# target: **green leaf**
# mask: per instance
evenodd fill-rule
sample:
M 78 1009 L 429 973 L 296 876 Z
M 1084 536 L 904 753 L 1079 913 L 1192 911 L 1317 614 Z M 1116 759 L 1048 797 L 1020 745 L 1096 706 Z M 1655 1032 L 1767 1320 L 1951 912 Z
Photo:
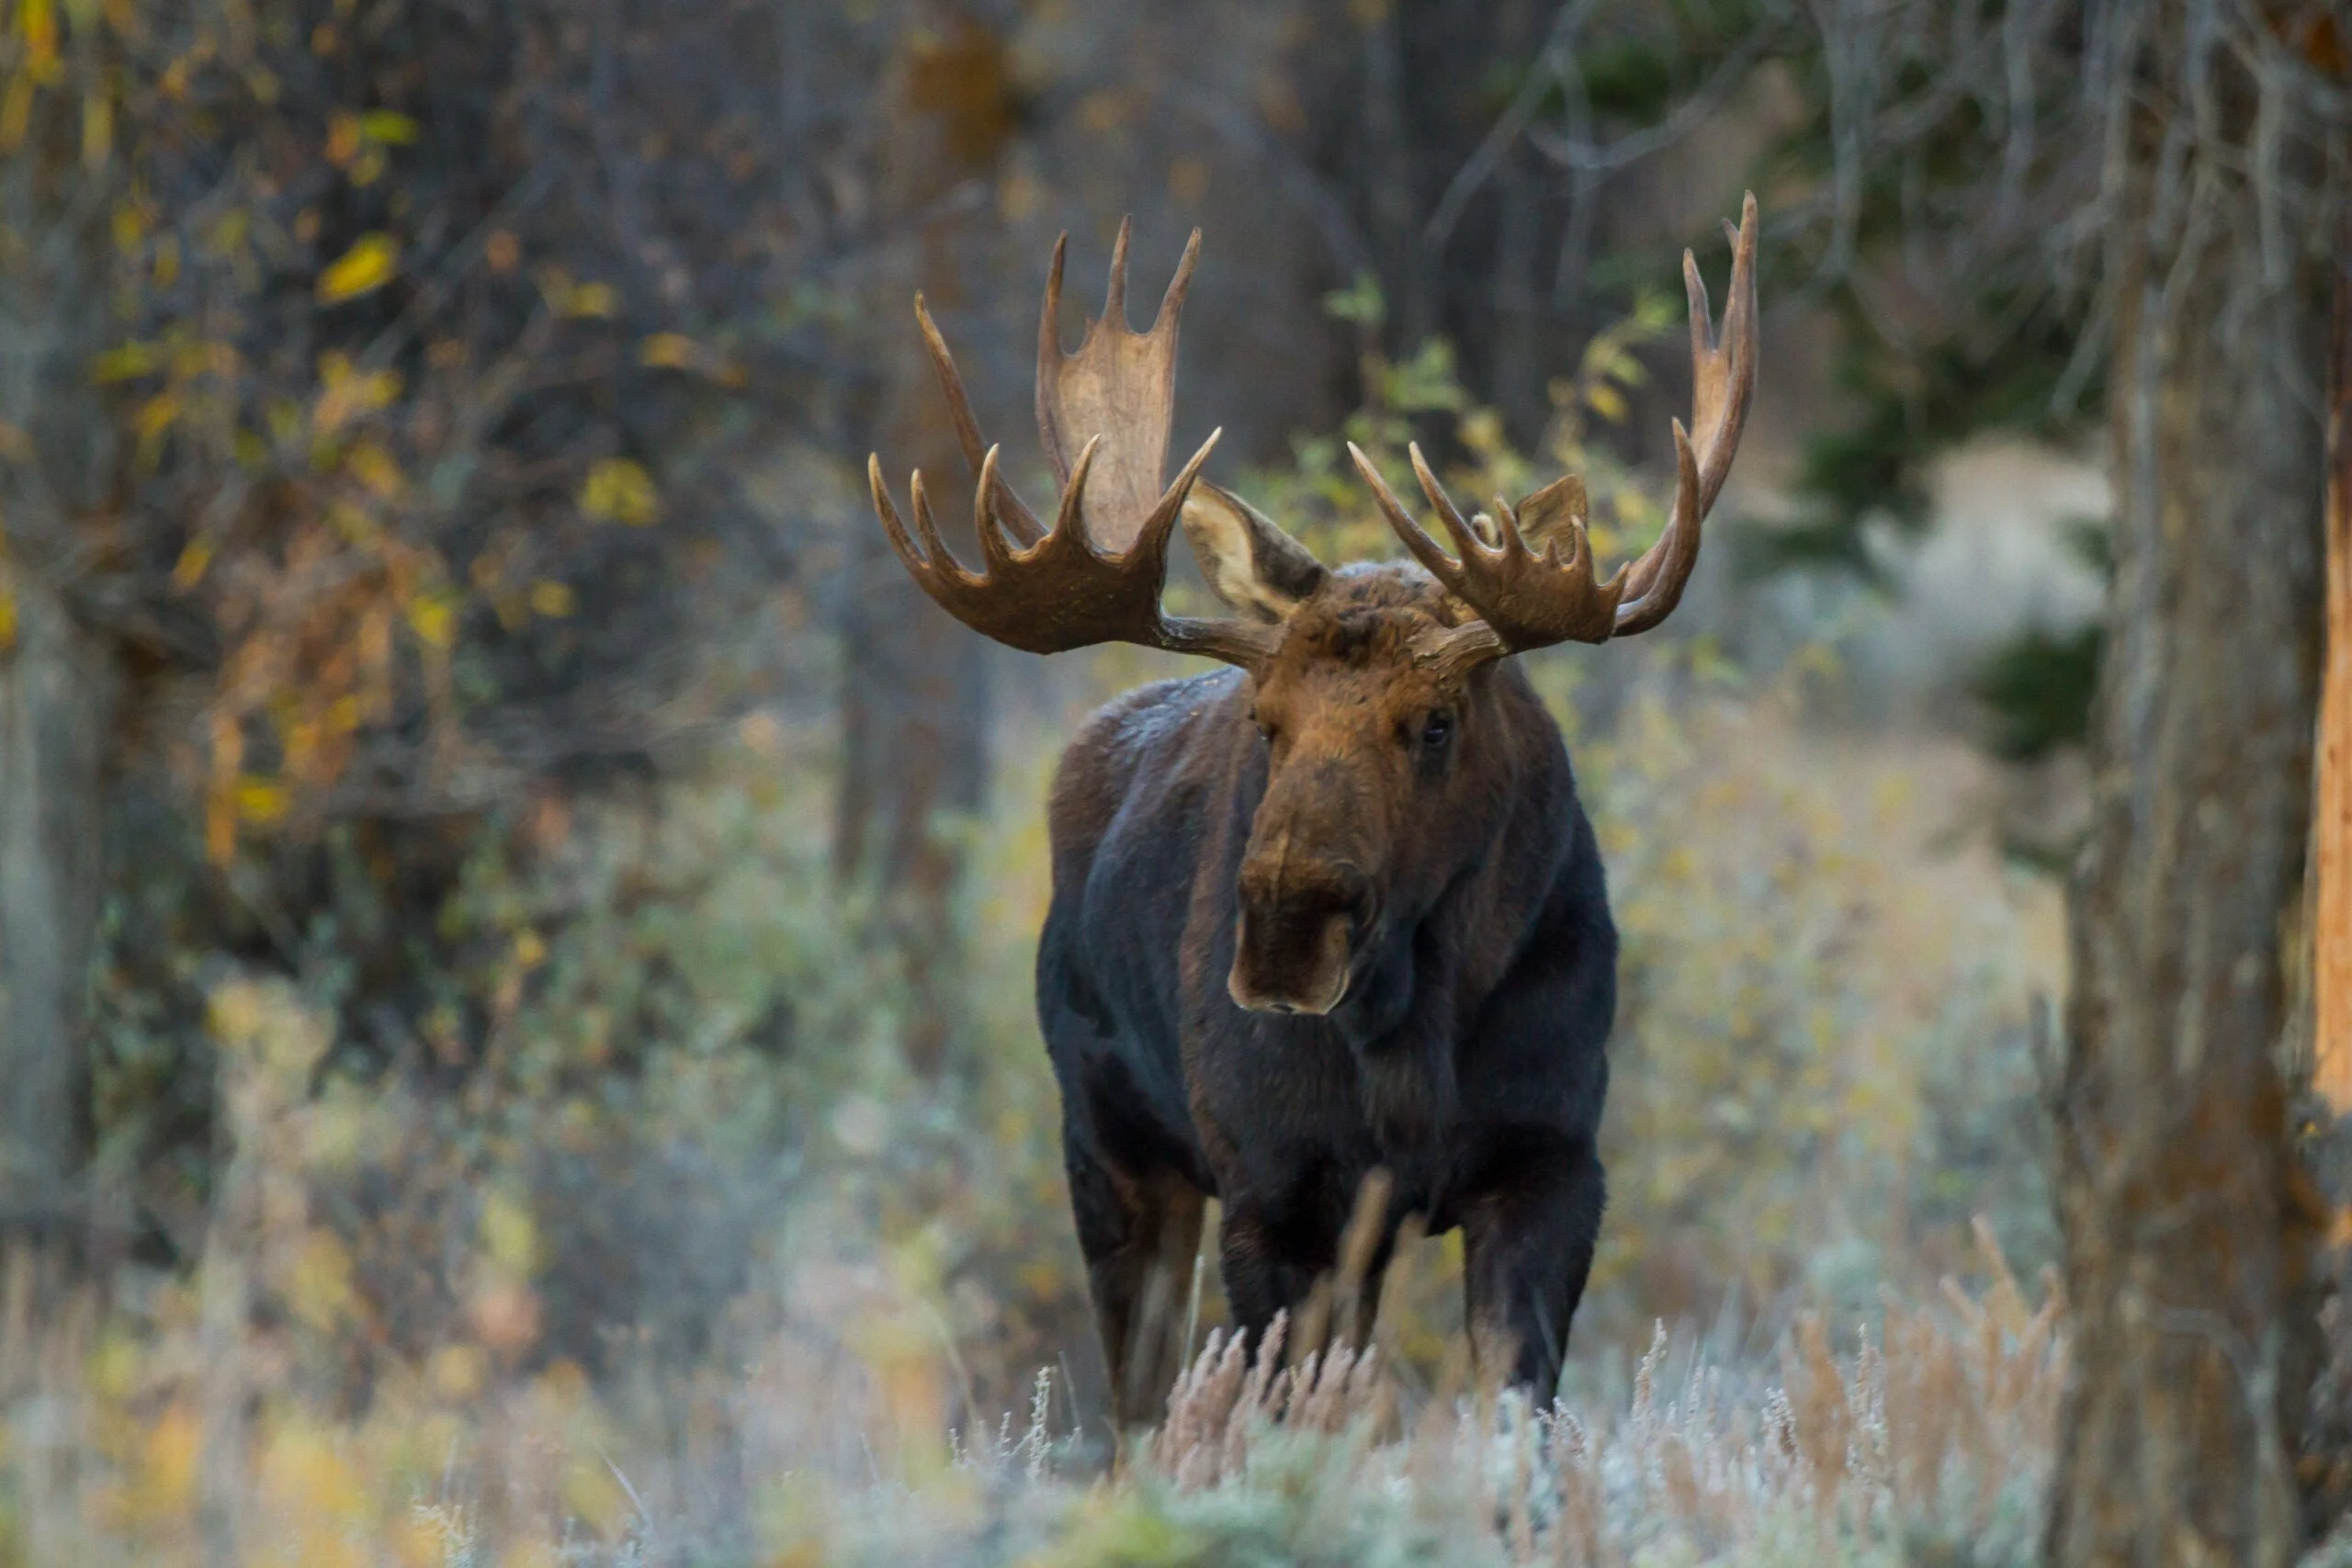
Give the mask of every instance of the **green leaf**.
M 1376 329 L 1385 321 L 1385 298 L 1377 276 L 1367 270 L 1360 273 L 1350 288 L 1327 294 L 1321 301 L 1325 311 L 1332 317 Z

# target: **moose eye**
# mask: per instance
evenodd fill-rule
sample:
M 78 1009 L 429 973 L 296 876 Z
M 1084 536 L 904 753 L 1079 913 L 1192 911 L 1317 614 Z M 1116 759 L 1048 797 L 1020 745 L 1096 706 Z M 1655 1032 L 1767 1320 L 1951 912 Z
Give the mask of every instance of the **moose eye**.
M 1451 740 L 1453 731 L 1453 716 L 1448 712 L 1442 710 L 1428 715 L 1421 730 L 1420 740 L 1424 748 L 1432 751 L 1443 749 Z

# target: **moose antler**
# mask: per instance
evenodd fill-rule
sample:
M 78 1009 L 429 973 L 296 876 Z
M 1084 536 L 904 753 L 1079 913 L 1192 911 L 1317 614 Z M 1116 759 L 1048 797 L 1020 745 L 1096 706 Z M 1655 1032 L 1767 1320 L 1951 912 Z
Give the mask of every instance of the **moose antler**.
M 1729 471 L 1751 399 L 1756 373 L 1754 264 L 1758 225 L 1756 198 L 1748 194 L 1738 230 L 1724 225 L 1736 248 L 1729 299 L 1720 334 L 1712 321 L 1706 291 L 1694 257 L 1686 250 L 1684 270 L 1690 311 L 1696 439 L 1675 421 L 1678 485 L 1667 528 L 1641 558 L 1603 582 L 1596 579 L 1580 482 L 1571 477 L 1523 499 L 1517 509 L 1495 498 L 1496 543 L 1487 544 L 1458 510 L 1415 446 L 1409 450 L 1417 479 L 1454 547 L 1452 557 L 1415 521 L 1363 453 L 1351 443 L 1350 452 L 1394 532 L 1419 561 L 1480 618 L 1435 637 L 1424 653 L 1433 661 L 1460 671 L 1512 653 L 1567 641 L 1596 643 L 1648 630 L 1662 622 L 1678 604 L 1699 554 L 1702 524 Z M 1554 534 L 1540 553 L 1530 546 L 1521 518 L 1564 512 L 1566 548 Z
M 999 472 L 999 448 L 984 444 L 952 355 L 919 296 L 917 319 L 946 398 L 960 446 L 977 480 L 974 524 L 985 568 L 976 575 L 959 564 L 942 538 L 919 470 L 910 479 L 910 500 L 922 547 L 910 540 L 882 477 L 878 455 L 869 457 L 869 483 L 877 517 L 904 567 L 932 599 L 976 632 L 1024 650 L 1047 654 L 1114 640 L 1202 654 L 1248 668 L 1263 660 L 1277 640 L 1272 629 L 1240 622 L 1169 617 L 1159 608 L 1169 541 L 1193 485 L 1222 432 L 1214 432 L 1163 491 L 1161 482 L 1170 426 L 1179 320 L 1200 243 L 1195 230 L 1149 332 L 1138 335 L 1125 324 L 1125 298 L 1130 225 L 1123 221 L 1114 248 L 1104 311 L 1072 355 L 1059 350 L 1057 323 L 1067 235 L 1056 244 L 1040 326 L 1036 404 L 1041 440 L 1063 486 L 1055 523 L 1046 530 Z

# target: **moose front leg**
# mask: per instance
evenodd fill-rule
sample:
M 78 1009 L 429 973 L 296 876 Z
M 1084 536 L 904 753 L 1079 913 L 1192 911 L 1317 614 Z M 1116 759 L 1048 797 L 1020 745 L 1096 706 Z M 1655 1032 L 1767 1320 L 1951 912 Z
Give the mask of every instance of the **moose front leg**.
M 1169 1171 L 1134 1177 L 1098 1159 L 1072 1153 L 1068 1160 L 1074 1213 L 1106 1365 L 1113 1433 L 1123 1441 L 1129 1428 L 1156 1422 L 1164 1416 L 1167 1396 L 1180 1372 L 1189 1291 L 1199 1248 L 1205 1201 L 1191 1185 Z
M 1549 1134 L 1513 1137 L 1509 1159 L 1496 1161 L 1496 1179 L 1466 1202 L 1464 1213 L 1465 1293 L 1473 1363 L 1482 1382 L 1507 1381 L 1545 1403 L 1555 1393 L 1566 1351 L 1570 1322 L 1587 1284 L 1605 1200 L 1603 1169 L 1589 1139 Z
M 1262 1344 L 1264 1336 L 1278 1313 L 1295 1314 L 1306 1302 L 1318 1273 L 1312 1262 L 1294 1258 L 1261 1204 L 1246 1197 L 1228 1196 L 1221 1221 L 1219 1236 L 1221 1279 L 1237 1330 L 1254 1346 Z

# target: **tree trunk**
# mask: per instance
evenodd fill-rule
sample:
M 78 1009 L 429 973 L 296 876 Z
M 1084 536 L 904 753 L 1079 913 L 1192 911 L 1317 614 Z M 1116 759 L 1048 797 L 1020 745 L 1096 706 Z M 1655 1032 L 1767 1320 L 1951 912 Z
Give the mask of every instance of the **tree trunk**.
M 2254 120 L 2251 85 L 2216 44 L 2194 39 L 2183 6 L 2151 7 L 2141 80 L 2118 84 L 2142 105 L 2107 253 L 2117 312 L 2109 398 L 2117 491 L 2117 579 L 2093 739 L 2095 816 L 2073 891 L 2067 1055 L 2056 1092 L 2058 1198 L 2075 1338 L 2048 1541 L 2052 1563 L 2289 1562 L 2301 1534 L 2291 1471 L 2316 1346 L 2312 1252 L 2316 1214 L 2288 1145 L 2290 971 L 2300 928 L 2320 673 L 2324 293 L 2309 267 L 2265 267 L 2253 195 L 2241 181 Z
M 909 981 L 908 1057 L 920 1071 L 936 1071 L 947 1049 L 959 968 L 952 905 L 963 859 L 942 818 L 979 808 L 986 781 L 986 646 L 925 599 L 888 550 L 876 525 L 854 531 L 851 554 L 842 711 L 844 753 L 835 847 L 835 865 L 844 878 L 873 878 Z M 994 209 L 984 187 L 967 201 L 958 188 L 989 175 L 1014 127 L 1011 83 L 1001 40 L 949 6 L 919 6 L 886 96 L 879 191 L 888 218 L 910 235 L 903 266 L 885 266 L 875 289 L 874 328 L 884 369 L 876 440 L 892 484 L 902 485 L 910 468 L 924 472 L 951 541 L 968 534 L 965 462 L 912 316 L 912 294 L 920 287 L 942 316 L 963 301 L 963 276 L 979 226 L 968 214 Z
M 102 888 L 102 775 L 112 694 L 102 653 L 74 626 L 56 594 L 20 570 L 11 581 L 15 624 L 12 646 L 0 649 L 0 1224 L 16 1230 L 69 1230 L 79 1214 L 78 1179 L 85 1146 L 87 1059 L 81 1026 L 90 953 Z

